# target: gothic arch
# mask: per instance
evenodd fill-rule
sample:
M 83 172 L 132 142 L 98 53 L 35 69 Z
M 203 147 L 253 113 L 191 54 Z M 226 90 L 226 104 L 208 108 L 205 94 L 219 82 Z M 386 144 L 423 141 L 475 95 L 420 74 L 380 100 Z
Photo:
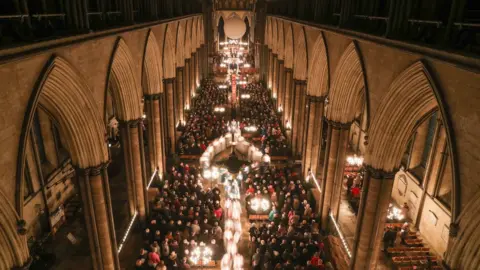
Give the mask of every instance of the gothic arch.
M 300 26 L 298 31 L 296 31 L 294 41 L 295 39 L 295 48 L 296 48 L 295 52 L 293 74 L 294 78 L 298 80 L 307 80 L 308 70 L 309 72 L 308 59 L 308 54 L 306 38 L 305 30 L 303 26 Z
M 419 121 L 430 112 L 438 108 L 438 104 L 424 65 L 422 62 L 416 62 L 400 74 L 391 84 L 388 91 L 382 100 L 378 109 L 375 113 L 370 131 L 370 135 L 368 140 L 370 144 L 366 152 L 366 163 L 375 168 L 381 169 L 390 172 L 398 168 L 409 139 Z
M 19 267 L 19 268 L 29 261 L 29 250 L 27 244 L 27 240 L 25 236 L 21 236 L 17 231 L 17 223 L 20 219 L 12 204 L 3 193 L 0 188 L 0 205 L 3 205 L 0 208 L 0 250 L 3 250 L 0 254 L 0 269 L 10 269 L 14 267 Z
M 271 45 L 272 53 L 274 54 L 278 54 L 278 47 L 277 40 L 278 33 L 277 24 L 277 20 L 273 18 L 272 19 L 272 41 Z
M 284 29 L 284 25 L 283 20 L 278 20 L 277 23 L 277 29 L 278 33 L 276 43 L 277 43 L 277 47 L 278 59 L 280 60 L 284 60 L 285 56 L 285 46 Z
M 191 53 L 195 53 L 198 47 L 199 47 L 198 42 L 198 38 L 197 36 L 199 32 L 198 23 L 198 17 L 194 17 L 192 23 L 192 27 L 191 40 L 192 38 L 191 45 Z
M 142 116 L 141 105 L 141 88 L 137 81 L 136 75 L 136 68 L 132 56 L 128 47 L 123 39 L 119 38 L 113 51 L 110 67 L 107 77 L 105 100 L 107 96 L 107 91 L 113 90 L 111 92 L 117 114 L 119 120 L 127 121 L 131 120 L 138 119 Z
M 174 78 L 176 73 L 175 58 L 175 53 L 176 39 L 177 29 L 178 23 L 169 23 L 166 27 L 164 40 L 163 53 L 163 70 L 164 78 L 168 79 L 169 78 Z
M 329 99 L 329 103 L 326 115 L 327 119 L 342 123 L 350 123 L 355 119 L 355 115 L 358 110 L 358 104 L 362 102 L 360 99 L 366 104 L 367 112 L 366 118 L 367 122 L 367 130 L 368 128 L 368 101 L 367 88 L 363 66 L 361 58 L 355 42 L 352 42 L 347 48 L 342 55 L 335 71 L 333 80 L 330 88 Z
M 176 67 L 181 67 L 184 65 L 184 61 L 185 57 L 184 56 L 185 36 L 186 27 L 185 24 L 186 22 L 187 21 L 183 20 L 178 23 L 178 25 L 177 30 L 175 51 L 176 59 L 175 57 L 176 63 Z
M 184 59 L 188 59 L 191 58 L 191 48 L 193 45 L 192 38 L 193 18 L 192 19 L 186 20 L 185 23 L 186 27 L 185 28 L 184 47 Z
M 272 46 L 272 25 L 271 18 L 269 17 L 267 17 L 265 32 L 266 42 L 265 42 L 268 48 L 269 47 L 271 50 Z
M 30 98 L 22 128 L 18 158 L 16 189 L 16 209 L 21 218 L 23 214 L 23 204 L 24 174 L 27 144 L 29 139 L 29 133 L 32 127 L 35 114 L 38 106 L 41 106 L 52 115 L 59 124 L 60 132 L 65 138 L 72 160 L 73 164 L 81 168 L 87 168 L 100 165 L 108 160 L 108 152 L 105 141 L 106 132 L 98 109 L 86 82 L 72 66 L 62 58 L 53 56 L 47 64 L 42 73 Z
M 290 23 L 284 23 L 285 31 L 285 60 L 285 67 L 288 68 L 293 68 L 295 54 L 294 43 L 295 41 L 293 33 L 293 25 Z
M 158 45 L 157 40 L 153 32 L 150 29 L 147 37 L 145 50 L 143 62 L 143 73 L 142 77 L 143 81 L 143 89 L 145 94 L 155 94 L 163 92 L 162 73 L 162 65 L 161 61 L 162 57 Z
M 328 92 L 329 88 L 329 66 L 327 50 L 324 37 L 322 31 L 313 45 L 313 56 L 311 60 L 311 64 L 309 70 L 307 89 L 307 94 L 315 96 L 326 96 Z

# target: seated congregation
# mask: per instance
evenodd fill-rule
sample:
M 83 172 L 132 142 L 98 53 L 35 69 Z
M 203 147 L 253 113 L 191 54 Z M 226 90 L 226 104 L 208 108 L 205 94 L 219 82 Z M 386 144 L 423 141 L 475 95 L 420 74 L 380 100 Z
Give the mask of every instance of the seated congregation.
M 289 154 L 289 150 L 286 137 L 283 131 L 282 132 L 281 122 L 268 91 L 259 83 L 252 83 L 247 85 L 241 92 L 240 98 L 241 100 L 241 116 L 240 127 L 245 137 L 252 137 L 252 141 L 260 141 L 260 147 L 264 153 L 273 156 L 285 156 Z

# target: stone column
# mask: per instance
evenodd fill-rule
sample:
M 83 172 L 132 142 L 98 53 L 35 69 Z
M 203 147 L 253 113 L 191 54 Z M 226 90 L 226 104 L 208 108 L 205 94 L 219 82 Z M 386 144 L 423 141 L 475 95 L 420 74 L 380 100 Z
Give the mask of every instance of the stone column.
M 422 160 L 423 153 L 425 146 L 428 133 L 429 120 L 428 119 L 425 121 L 419 126 L 415 135 L 409 163 L 409 169 L 412 169 L 417 167 L 421 164 Z
M 278 101 L 277 85 L 278 87 L 278 76 L 279 64 L 278 59 L 276 54 L 273 54 L 273 66 L 272 87 L 273 97 L 277 99 Z
M 357 218 L 357 223 L 353 251 L 353 255 L 351 259 L 350 269 L 376 269 L 385 225 L 388 208 L 391 198 L 391 194 L 395 172 L 387 172 L 375 169 L 367 165 L 363 184 L 359 212 Z
M 344 172 L 346 159 L 346 155 L 348 143 L 349 130 L 350 126 L 349 124 L 338 124 L 333 127 L 339 129 L 338 148 L 334 149 L 330 148 L 328 166 L 335 166 L 332 170 L 334 173 L 333 188 L 333 192 L 331 202 L 331 212 L 336 219 L 338 219 L 340 206 L 343 187 Z M 327 173 L 330 172 L 330 168 L 327 168 Z M 329 179 L 330 175 L 327 174 L 327 179 L 332 180 Z M 329 159 L 337 159 L 334 161 Z
M 156 162 L 155 164 L 161 174 L 166 170 L 165 164 L 164 139 L 162 129 L 162 121 L 161 112 L 160 95 L 155 95 L 153 101 L 153 125 L 155 148 Z
M 321 225 L 322 229 L 326 229 L 328 226 L 328 217 L 331 205 L 331 201 L 333 190 L 335 175 L 335 165 L 337 161 L 338 148 L 340 135 L 340 129 L 334 126 L 333 122 L 329 122 L 327 133 L 327 138 L 325 154 L 325 164 L 323 168 L 322 181 L 322 186 L 321 206 Z
M 197 62 L 196 53 L 192 53 L 191 62 L 191 70 L 190 74 L 191 74 L 190 92 L 189 97 L 190 95 L 190 106 L 192 106 L 192 100 L 191 102 L 193 92 L 195 91 L 196 87 L 197 77 L 196 70 Z
M 184 78 L 184 87 L 183 91 L 184 101 L 183 108 L 186 108 L 187 105 L 190 106 L 190 98 L 191 74 L 191 70 L 190 68 L 191 64 L 191 60 L 189 59 L 185 59 Z M 186 119 L 183 120 L 186 121 Z
M 307 98 L 309 105 L 307 109 L 308 115 L 306 119 L 306 127 L 305 131 L 306 133 L 304 149 L 303 154 L 303 172 L 306 176 L 309 170 L 316 175 L 317 171 L 316 170 L 318 156 L 320 151 L 320 147 L 322 130 L 322 126 L 324 106 L 324 97 L 307 96 Z
M 86 227 L 89 241 L 93 269 L 120 269 L 117 250 L 117 247 L 110 195 L 108 180 L 107 165 L 103 164 L 91 168 L 83 169 L 77 169 L 77 179 L 83 203 Z
M 153 173 L 157 165 L 156 164 L 155 141 L 154 134 L 155 130 L 153 120 L 154 119 L 153 112 L 153 96 L 155 95 L 145 95 L 144 98 L 144 109 L 146 116 L 148 139 L 147 143 L 148 145 L 148 158 L 150 166 L 149 169 L 148 167 L 150 173 Z
M 285 81 L 285 77 L 284 60 L 278 60 L 279 63 L 277 89 L 277 99 L 278 101 L 277 106 L 277 110 L 280 106 L 281 107 L 283 111 L 284 107 L 284 92 Z M 283 116 L 283 112 L 282 110 L 282 114 Z
M 136 197 L 136 206 L 140 223 L 144 224 L 146 220 L 145 192 L 146 187 L 143 178 L 142 168 L 141 161 L 141 155 L 139 131 L 141 127 L 141 120 L 133 120 L 128 122 L 129 132 L 130 155 L 131 165 L 133 173 Z
M 268 86 L 266 86 L 272 90 L 273 90 L 273 71 L 274 61 L 273 55 L 271 49 L 269 49 L 268 52 Z
M 134 216 L 136 209 L 136 199 L 135 178 L 131 158 L 132 154 L 131 153 L 130 135 L 128 122 L 120 121 L 120 130 L 121 146 L 123 149 L 124 162 L 125 166 L 124 166 L 127 185 L 128 202 L 129 212 L 129 216 L 130 218 Z
M 175 99 L 176 105 L 176 115 L 178 116 L 178 120 L 175 124 L 175 126 L 185 120 L 184 117 L 184 106 L 185 102 L 184 95 L 184 68 L 182 67 L 177 67 L 176 74 L 176 92 L 175 90 L 176 95 Z
M 283 122 L 285 126 L 288 120 L 291 126 L 292 121 L 292 117 L 293 97 L 293 70 L 290 68 L 286 68 L 285 71 L 285 100 L 284 105 L 285 103 L 284 110 L 284 117 Z
M 175 99 L 177 95 L 175 95 L 175 78 L 168 79 L 164 79 L 165 88 L 166 94 L 166 100 L 168 120 L 168 142 L 170 153 L 174 153 L 176 145 L 176 139 L 175 135 L 176 133 L 175 128 L 176 124 L 179 120 L 176 108 L 176 103 Z
M 293 155 L 298 157 L 302 155 L 303 136 L 305 111 L 306 107 L 306 81 L 298 80 L 294 80 L 294 105 L 292 117 L 292 147 Z

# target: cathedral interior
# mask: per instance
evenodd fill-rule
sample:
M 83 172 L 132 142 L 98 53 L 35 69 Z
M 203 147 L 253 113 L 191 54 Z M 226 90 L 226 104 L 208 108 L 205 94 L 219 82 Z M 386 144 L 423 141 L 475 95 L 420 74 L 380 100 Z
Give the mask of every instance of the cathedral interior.
M 480 0 L 471 0 L 1 0 L 0 11 L 0 269 L 220 269 L 225 270 L 396 269 L 480 269 L 480 113 Z

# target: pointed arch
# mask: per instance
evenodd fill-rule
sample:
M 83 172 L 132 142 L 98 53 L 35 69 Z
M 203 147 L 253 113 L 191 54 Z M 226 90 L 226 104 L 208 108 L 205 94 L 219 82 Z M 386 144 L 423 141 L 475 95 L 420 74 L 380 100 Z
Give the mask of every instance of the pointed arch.
M 307 94 L 315 96 L 326 96 L 328 92 L 329 88 L 329 67 L 327 50 L 323 33 L 322 31 L 313 45 L 313 55 L 311 60 L 311 64 L 309 70 L 308 75 Z
M 184 59 L 189 59 L 191 56 L 191 47 L 193 46 L 192 37 L 193 18 L 185 21 L 185 28 L 184 47 Z
M 274 18 L 272 18 L 272 41 L 271 45 L 272 53 L 274 54 L 278 54 L 278 47 L 277 40 L 278 33 L 277 24 L 277 20 Z
M 163 53 L 163 73 L 165 79 L 174 78 L 176 70 L 175 59 L 175 53 L 176 39 L 178 22 L 171 22 L 166 27 L 164 40 Z
M 27 263 L 29 259 L 29 249 L 27 245 L 27 240 L 25 236 L 21 236 L 17 231 L 17 223 L 20 219 L 13 206 L 1 189 L 0 190 L 0 208 L 0 250 L 2 250 L 0 257 L 0 269 L 15 269 L 17 266 L 19 269 Z
M 277 38 L 276 44 L 277 42 L 277 47 L 278 59 L 280 60 L 284 60 L 285 56 L 285 44 L 284 29 L 284 25 L 283 20 L 278 20 L 277 23 L 277 29 L 278 33 Z
M 163 91 L 163 87 L 162 78 L 163 77 L 162 64 L 161 60 L 162 58 L 158 45 L 157 40 L 153 32 L 150 30 L 148 31 L 145 50 L 143 62 L 143 72 L 142 76 L 144 93 L 150 95 L 164 92 Z
M 303 26 L 298 26 L 296 31 L 294 41 L 295 39 L 295 53 L 294 62 L 293 75 L 295 79 L 300 80 L 307 80 L 308 72 L 309 68 L 308 61 L 308 54 L 306 38 L 305 30 Z
M 398 168 L 407 145 L 409 139 L 418 123 L 429 113 L 438 108 L 438 104 L 430 81 L 427 76 L 427 70 L 422 62 L 416 62 L 404 71 L 392 82 L 386 95 L 382 100 L 378 109 L 375 114 L 370 131 L 369 142 L 371 142 L 366 152 L 366 162 L 373 167 L 390 172 Z
M 142 93 L 141 88 L 135 75 L 136 74 L 136 70 L 133 58 L 128 47 L 123 39 L 119 38 L 117 42 L 112 55 L 110 67 L 107 78 L 105 101 L 106 104 L 107 91 L 111 91 L 112 96 L 116 110 L 118 119 L 121 120 L 126 121 L 138 119 L 142 116 L 141 105 L 141 97 Z
M 176 67 L 182 67 L 184 64 L 184 52 L 185 40 L 186 22 L 187 21 L 183 20 L 178 23 L 176 39 L 175 54 Z
M 266 40 L 265 42 L 268 48 L 269 47 L 271 50 L 272 46 L 272 24 L 270 16 L 269 18 L 268 16 L 266 24 L 265 33 Z
M 288 68 L 293 68 L 295 54 L 295 50 L 294 45 L 295 41 L 293 33 L 293 25 L 290 23 L 285 22 L 284 26 L 285 28 L 285 48 L 284 52 L 285 56 L 285 67 Z
M 368 95 L 364 71 L 359 51 L 354 41 L 347 48 L 342 55 L 335 71 L 329 95 L 329 104 L 326 115 L 327 119 L 342 123 L 348 123 L 352 122 L 358 109 L 357 105 L 362 102 L 358 100 L 362 98 L 366 105 L 367 111 L 367 115 L 363 116 L 367 118 L 367 128 L 368 126 Z
M 195 53 L 197 49 L 199 46 L 198 42 L 197 38 L 198 39 L 197 35 L 199 34 L 198 21 L 198 17 L 194 17 L 193 19 L 192 28 L 192 38 L 191 44 L 192 44 L 191 48 L 191 52 L 189 53 Z

